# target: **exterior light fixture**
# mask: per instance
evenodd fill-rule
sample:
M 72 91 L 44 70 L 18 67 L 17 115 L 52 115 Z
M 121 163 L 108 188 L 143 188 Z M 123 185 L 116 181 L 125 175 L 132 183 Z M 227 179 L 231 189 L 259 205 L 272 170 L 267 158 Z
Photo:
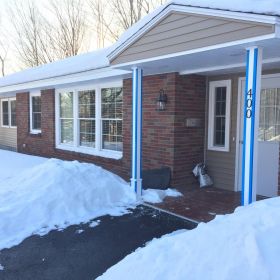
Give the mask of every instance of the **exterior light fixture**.
M 156 104 L 156 110 L 159 111 L 164 111 L 166 108 L 167 100 L 167 96 L 162 88 L 159 92 L 158 99 L 157 97 Z

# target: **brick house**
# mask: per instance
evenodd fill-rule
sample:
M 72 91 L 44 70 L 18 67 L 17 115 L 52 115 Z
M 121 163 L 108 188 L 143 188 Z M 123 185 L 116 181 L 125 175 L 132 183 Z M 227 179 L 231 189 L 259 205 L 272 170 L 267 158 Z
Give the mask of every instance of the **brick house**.
M 191 172 L 196 163 L 205 162 L 216 187 L 233 191 L 243 190 L 243 204 L 250 203 L 258 193 L 265 196 L 276 196 L 278 192 L 280 121 L 280 48 L 279 17 L 270 13 L 257 14 L 249 11 L 232 11 L 210 7 L 194 7 L 175 1 L 161 7 L 138 22 L 129 30 L 110 48 L 70 58 L 10 75 L 0 80 L 1 123 L 0 130 L 0 147 L 12 149 L 22 153 L 95 163 L 131 181 L 137 192 L 141 193 L 142 181 L 141 171 L 155 169 L 165 166 L 171 168 L 171 186 L 176 187 L 191 187 L 196 183 Z M 165 103 L 165 110 L 158 110 L 159 102 Z

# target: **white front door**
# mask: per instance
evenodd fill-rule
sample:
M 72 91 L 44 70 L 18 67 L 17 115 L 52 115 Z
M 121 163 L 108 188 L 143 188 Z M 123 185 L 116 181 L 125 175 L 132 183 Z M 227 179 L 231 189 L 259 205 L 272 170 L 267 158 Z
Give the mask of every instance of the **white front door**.
M 257 164 L 257 175 L 256 191 L 258 195 L 269 197 L 277 196 L 278 190 L 278 180 L 279 158 L 280 123 L 280 75 L 271 75 L 262 77 L 262 84 L 260 108 L 258 145 L 258 161 L 254 164 Z M 245 79 L 241 79 L 239 94 L 239 141 L 237 145 L 239 153 L 238 162 L 238 176 L 237 189 L 242 190 L 242 165 L 243 143 L 243 129 L 244 103 Z

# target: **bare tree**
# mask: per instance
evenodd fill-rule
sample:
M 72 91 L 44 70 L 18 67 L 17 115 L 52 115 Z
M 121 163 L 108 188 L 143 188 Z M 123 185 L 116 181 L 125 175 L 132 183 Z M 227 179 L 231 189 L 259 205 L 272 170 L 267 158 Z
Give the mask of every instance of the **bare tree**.
M 111 0 L 105 3 L 104 4 L 104 0 L 88 0 L 89 7 L 90 7 L 95 19 L 95 23 L 97 27 L 96 30 L 99 40 L 104 42 L 106 38 L 112 41 L 116 41 L 123 32 L 131 26 L 142 18 L 142 17 L 150 12 L 157 6 L 164 3 L 167 0 Z
M 49 2 L 49 6 L 44 8 L 45 14 L 41 13 L 34 1 L 29 0 L 27 4 L 24 2 L 14 1 L 9 11 L 13 24 L 15 32 L 15 37 L 14 44 L 18 53 L 18 57 L 24 67 L 31 67 L 36 66 L 78 54 L 82 47 L 85 34 L 85 19 L 83 10 L 84 6 L 82 0 L 53 0 Z
M 56 24 L 52 25 L 52 32 L 49 33 L 51 37 L 50 40 L 54 39 L 53 40 L 53 46 L 58 56 L 65 57 L 73 56 L 78 54 L 81 49 L 83 45 L 84 40 L 86 31 L 86 14 L 84 11 L 85 6 L 83 0 L 51 0 L 51 10 L 54 15 L 55 21 L 56 19 Z
M 15 35 L 14 44 L 17 51 L 18 52 L 18 56 L 23 65 L 23 66 L 30 67 L 36 66 L 53 61 L 55 59 L 52 54 L 51 50 L 45 47 L 48 43 L 46 40 L 47 36 L 44 34 L 45 30 L 45 26 L 47 22 L 33 1 L 29 1 L 27 4 L 23 5 L 23 2 L 17 2 L 15 1 L 9 10 L 11 21 L 14 27 Z
M 1 72 L 2 76 L 5 76 L 5 70 L 6 62 L 8 51 L 8 46 L 3 43 L 1 39 L 0 41 L 0 58 L 1 68 Z

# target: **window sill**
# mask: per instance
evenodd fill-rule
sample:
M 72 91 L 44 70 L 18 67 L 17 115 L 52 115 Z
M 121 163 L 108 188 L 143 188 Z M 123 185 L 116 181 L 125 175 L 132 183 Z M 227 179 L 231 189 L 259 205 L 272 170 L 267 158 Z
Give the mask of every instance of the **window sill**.
M 207 148 L 209 149 L 208 150 L 212 151 L 225 152 L 229 152 L 229 148 L 227 147 L 221 147 L 211 146 Z
M 40 135 L 42 133 L 41 130 L 32 130 L 31 129 L 30 134 L 35 135 Z
M 96 149 L 92 148 L 80 147 L 76 147 L 65 145 L 60 144 L 55 146 L 58 149 L 69 151 L 86 154 L 89 155 L 97 156 L 107 158 L 119 160 L 120 159 L 123 157 L 123 153 L 121 152 L 106 150 L 97 151 Z

